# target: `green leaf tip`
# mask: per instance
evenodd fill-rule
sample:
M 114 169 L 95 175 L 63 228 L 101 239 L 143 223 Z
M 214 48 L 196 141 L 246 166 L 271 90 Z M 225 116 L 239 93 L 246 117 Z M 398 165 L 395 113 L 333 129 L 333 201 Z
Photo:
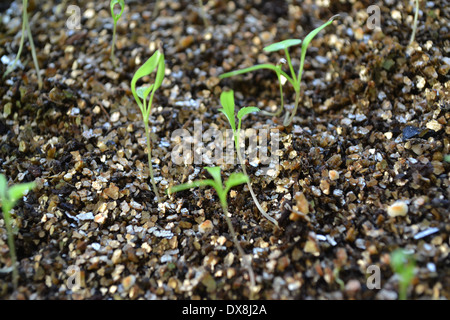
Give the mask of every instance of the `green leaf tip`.
M 111 0 L 110 3 L 111 14 L 116 23 L 117 22 L 123 13 L 125 4 L 124 1 L 125 0 Z M 121 8 L 120 13 L 119 13 L 116 15 L 114 11 L 114 8 L 116 4 L 119 4 Z
M 245 107 L 240 109 L 237 114 L 237 118 L 240 120 L 246 115 L 251 113 L 260 112 L 260 109 L 258 107 L 248 106 L 250 107 Z
M 302 55 L 305 51 L 309 44 L 316 35 L 323 29 L 329 25 L 336 19 L 340 17 L 340 15 L 338 14 L 333 16 L 329 19 L 329 20 L 320 26 L 309 33 L 305 38 L 302 45 Z
M 263 50 L 267 52 L 272 52 L 286 49 L 292 46 L 298 45 L 303 41 L 299 39 L 288 39 L 266 46 Z
M 232 90 L 228 91 L 223 91 L 220 96 L 220 101 L 223 108 L 219 109 L 220 112 L 224 113 L 228 120 L 233 131 L 234 132 L 236 131 L 235 118 L 235 110 L 234 91 Z
M 229 177 L 227 181 L 225 183 L 225 193 L 228 193 L 229 190 L 234 187 L 238 185 L 243 184 L 249 182 L 249 177 L 246 175 L 240 172 L 238 173 L 232 173 Z
M 18 184 L 8 187 L 7 178 L 2 174 L 0 174 L 0 202 L 8 208 L 8 210 L 12 208 L 18 200 L 22 198 L 26 192 L 32 189 L 36 186 L 35 182 L 22 183 Z
M 134 97 L 140 108 L 142 108 L 142 101 L 138 98 L 143 98 L 142 95 L 146 93 L 146 97 L 152 91 L 157 90 L 161 85 L 164 77 L 165 69 L 164 57 L 163 53 L 158 49 L 136 72 L 133 77 L 131 81 L 131 90 Z M 151 85 L 151 89 L 143 90 L 145 89 L 136 89 L 136 84 L 138 80 L 142 78 L 151 74 L 158 67 L 157 74 L 155 80 L 155 84 Z

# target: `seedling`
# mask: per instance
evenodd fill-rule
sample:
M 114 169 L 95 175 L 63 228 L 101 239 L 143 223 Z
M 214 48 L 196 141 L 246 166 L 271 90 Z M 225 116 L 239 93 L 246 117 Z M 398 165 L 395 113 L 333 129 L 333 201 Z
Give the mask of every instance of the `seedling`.
M 22 25 L 21 38 L 18 52 L 16 57 L 12 64 L 8 67 L 3 76 L 4 79 L 9 73 L 13 71 L 20 57 L 23 48 L 25 36 L 25 32 L 27 33 L 31 49 L 32 56 L 36 71 L 37 75 L 39 89 L 41 89 L 43 84 L 37 59 L 36 52 L 29 23 L 27 10 L 28 4 L 28 0 L 23 0 L 22 11 L 23 9 L 22 18 Z
M 419 5 L 419 0 L 415 0 L 415 12 L 413 25 L 412 30 L 412 32 L 409 44 L 411 46 L 415 39 L 415 36 L 417 28 L 418 21 Z
M 291 123 L 296 113 L 300 99 L 300 86 L 307 49 L 309 44 L 316 35 L 323 29 L 332 23 L 340 15 L 335 15 L 329 19 L 326 23 L 315 29 L 308 34 L 303 41 L 299 39 L 289 39 L 272 44 L 264 48 L 264 52 L 272 52 L 282 50 L 284 50 L 286 58 L 285 61 L 288 64 L 290 72 L 290 76 L 284 71 L 282 69 L 282 63 L 278 63 L 277 65 L 267 64 L 262 64 L 239 70 L 226 73 L 219 76 L 220 79 L 234 76 L 250 72 L 261 69 L 266 69 L 273 70 L 276 74 L 278 79 L 281 98 L 281 108 L 273 115 L 278 116 L 282 111 L 284 105 L 283 90 L 283 84 L 287 81 L 292 85 L 295 91 L 295 101 L 294 108 L 291 115 L 287 112 L 283 125 L 287 126 Z M 293 46 L 299 45 L 302 42 L 301 57 L 299 68 L 297 75 L 295 74 L 288 49 Z
M 160 0 L 156 0 L 155 3 L 153 12 L 152 17 L 154 19 L 158 16 L 159 12 Z
M 202 19 L 205 26 L 205 27 L 209 27 L 209 23 L 206 17 L 206 11 L 202 0 L 198 0 L 198 4 L 200 8 L 201 14 Z
M 164 55 L 161 47 L 137 70 L 131 82 L 131 91 L 142 113 L 146 136 L 147 144 L 147 149 L 149 168 L 152 187 L 159 203 L 160 199 L 154 178 L 151 158 L 151 144 L 149 124 L 149 118 L 153 99 L 155 92 L 161 85 L 164 78 L 165 68 Z M 138 80 L 151 74 L 151 73 L 157 70 L 154 84 L 146 86 L 142 86 L 136 89 L 136 84 Z M 149 100 L 147 104 L 147 99 L 150 94 Z
M 219 109 L 227 118 L 233 131 L 233 135 L 235 144 L 236 152 L 243 171 L 244 175 L 247 176 L 246 168 L 240 149 L 240 135 L 242 118 L 247 114 L 260 111 L 260 109 L 256 107 L 245 107 L 240 109 L 237 115 L 238 121 L 238 125 L 236 129 L 235 120 L 235 111 L 234 90 L 226 91 L 221 93 L 220 100 L 223 108 Z M 260 204 L 252 187 L 250 180 L 248 180 L 247 184 L 251 194 L 254 202 L 262 215 L 274 224 L 278 226 L 278 224 L 276 220 L 267 214 Z
M 391 255 L 391 266 L 394 272 L 398 275 L 399 279 L 399 300 L 406 300 L 408 287 L 411 283 L 415 275 L 415 261 L 413 255 L 407 253 L 401 249 L 396 249 Z
M 238 241 L 236 235 L 234 228 L 232 224 L 228 210 L 227 195 L 230 189 L 238 185 L 248 182 L 248 177 L 241 173 L 232 173 L 226 182 L 224 187 L 221 176 L 221 171 L 220 167 L 206 167 L 206 169 L 213 179 L 199 180 L 175 186 L 168 189 L 168 194 L 169 194 L 193 188 L 206 186 L 213 187 L 217 192 L 222 209 L 225 215 L 225 219 L 236 247 L 242 260 L 243 266 L 248 270 L 251 283 L 251 296 L 252 298 L 256 282 L 253 270 L 251 266 L 251 257 L 246 255 Z
M 113 35 L 111 51 L 111 60 L 115 66 L 115 59 L 114 52 L 116 40 L 116 29 L 118 20 L 119 20 L 123 13 L 125 5 L 123 0 L 111 0 L 110 4 L 111 14 L 113 18 L 114 23 L 113 26 Z M 116 4 L 120 4 L 120 11 L 117 15 L 116 13 L 115 15 L 114 8 Z
M 9 188 L 6 177 L 2 174 L 0 174 L 0 201 L 2 205 L 3 216 L 8 238 L 8 244 L 10 253 L 12 268 L 12 275 L 13 285 L 16 290 L 18 282 L 18 273 L 16 253 L 15 249 L 14 240 L 14 236 L 13 229 L 11 223 L 11 216 L 10 211 L 15 205 L 18 200 L 22 198 L 24 194 L 29 190 L 34 188 L 35 184 L 34 182 L 28 183 L 24 183 L 13 186 Z

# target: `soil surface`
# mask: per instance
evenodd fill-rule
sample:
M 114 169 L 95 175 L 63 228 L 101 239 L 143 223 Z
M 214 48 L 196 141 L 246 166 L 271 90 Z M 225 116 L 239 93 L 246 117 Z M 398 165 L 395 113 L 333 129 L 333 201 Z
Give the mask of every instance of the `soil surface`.
M 281 103 L 276 75 L 268 70 L 220 80 L 220 74 L 261 63 L 278 64 L 284 52 L 265 53 L 263 47 L 288 38 L 301 38 L 339 12 L 342 17 L 319 33 L 309 45 L 303 75 L 300 107 L 291 126 L 284 127 L 282 119 L 253 113 L 243 120 L 243 128 L 278 129 L 280 138 L 279 164 L 263 175 L 261 162 L 247 162 L 247 170 L 260 203 L 281 227 L 275 227 L 259 213 L 245 184 L 232 188 L 228 198 L 229 211 L 241 246 L 250 257 L 257 280 L 255 299 L 398 299 L 399 279 L 390 266 L 390 254 L 400 247 L 413 255 L 416 265 L 415 276 L 408 290 L 409 299 L 450 299 L 449 199 L 450 65 L 449 1 L 421 1 L 415 41 L 409 46 L 414 16 L 414 1 L 204 1 L 206 25 L 197 1 L 162 1 L 155 18 L 155 1 L 128 1 L 117 28 L 116 67 L 109 61 L 113 25 L 108 1 L 48 1 L 30 1 L 30 21 L 44 85 L 39 91 L 28 40 L 16 69 L 0 82 L 0 172 L 6 175 L 10 184 L 33 181 L 37 184 L 12 211 L 20 276 L 18 289 L 14 290 L 10 273 L 0 273 L 0 299 L 246 299 L 250 297 L 249 275 L 241 263 L 214 189 L 198 188 L 168 196 L 163 192 L 172 185 L 211 176 L 205 171 L 207 151 L 201 164 L 175 165 L 170 154 L 179 141 L 171 134 L 182 127 L 193 133 L 194 121 L 201 121 L 203 132 L 209 129 L 228 130 L 229 124 L 220 109 L 220 92 L 233 88 L 238 108 L 251 105 L 274 113 Z M 151 115 L 153 168 L 162 200 L 158 205 L 149 180 L 145 133 L 140 111 L 130 91 L 130 81 L 136 71 L 162 43 L 167 71 L 161 88 L 156 92 Z M 20 42 L 22 5 L 15 1 L 7 8 L 1 7 L 0 41 L 1 75 L 16 55 Z M 0 269 L 11 265 L 5 225 L 0 219 Z M 378 4 L 381 28 L 371 29 L 368 25 L 367 7 Z M 67 6 L 76 5 L 81 11 L 80 29 L 69 29 L 66 24 L 73 13 Z M 286 84 L 284 97 L 287 109 L 293 108 L 294 90 Z M 243 170 L 237 165 L 221 165 L 224 181 L 229 174 Z M 298 68 L 301 46 L 290 48 L 294 69 Z M 203 228 L 207 219 L 213 227 Z

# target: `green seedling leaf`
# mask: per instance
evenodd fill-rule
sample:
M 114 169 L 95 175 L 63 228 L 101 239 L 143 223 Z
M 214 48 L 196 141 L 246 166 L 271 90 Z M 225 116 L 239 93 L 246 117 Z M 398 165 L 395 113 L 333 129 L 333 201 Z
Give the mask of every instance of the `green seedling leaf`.
M 17 201 L 21 199 L 27 191 L 32 190 L 35 186 L 34 182 L 18 184 L 8 188 L 6 177 L 4 175 L 0 175 L 0 200 L 2 204 L 3 210 L 7 214 L 9 214 L 9 210 L 13 208 Z
M 272 52 L 286 49 L 292 46 L 300 45 L 299 44 L 303 41 L 299 39 L 288 39 L 270 45 L 265 47 L 263 50 L 267 52 Z
M 136 101 L 141 109 L 143 108 L 143 104 L 138 95 L 136 89 L 136 84 L 138 80 L 152 73 L 160 63 L 160 58 L 161 60 L 162 53 L 158 50 L 137 70 L 132 79 L 131 84 L 131 90 L 134 97 Z
M 176 193 L 177 192 L 187 190 L 193 188 L 199 187 L 210 186 L 216 188 L 216 184 L 214 180 L 208 179 L 206 180 L 199 180 L 188 183 L 177 185 L 170 188 L 167 191 L 168 194 Z
M 225 183 L 225 194 L 227 194 L 230 189 L 238 185 L 246 183 L 249 181 L 249 177 L 245 175 L 242 173 L 232 173 L 229 177 L 227 181 Z
M 219 78 L 222 79 L 239 75 L 263 69 L 268 69 L 274 71 L 277 75 L 278 79 L 280 74 L 286 78 L 292 85 L 295 85 L 293 79 L 282 70 L 280 66 L 268 64 L 262 64 L 258 65 L 230 72 L 219 75 Z
M 235 91 L 231 90 L 230 91 L 226 91 L 222 92 L 220 97 L 221 105 L 224 107 L 218 110 L 223 113 L 224 113 L 227 118 L 234 133 L 236 132 L 235 117 L 235 111 L 234 92 Z
M 151 150 L 150 128 L 148 123 L 155 91 L 161 86 L 165 72 L 165 68 L 164 55 L 160 47 L 135 73 L 131 81 L 131 91 L 142 113 L 147 143 L 147 151 L 150 176 L 153 190 L 159 202 L 160 200 L 154 177 L 152 165 Z M 140 87 L 141 88 L 136 89 L 136 84 L 138 80 L 150 74 L 155 71 L 156 68 L 157 70 L 154 84 Z M 148 104 L 147 103 L 147 96 L 151 93 Z
M 24 183 L 13 186 L 10 188 L 8 188 L 7 180 L 4 175 L 0 174 L 0 201 L 2 205 L 3 217 L 4 223 L 6 228 L 8 239 L 8 243 L 12 265 L 13 279 L 13 284 L 14 288 L 18 288 L 17 287 L 19 276 L 18 269 L 16 264 L 17 260 L 15 249 L 14 240 L 14 235 L 15 231 L 11 224 L 11 218 L 10 211 L 18 200 L 23 197 L 24 193 L 33 188 L 34 188 L 35 184 L 34 182 L 28 183 Z
M 16 202 L 24 196 L 24 194 L 35 187 L 35 183 L 33 182 L 29 182 L 31 183 L 24 183 L 15 185 L 9 188 L 8 192 L 9 194 L 10 201 L 12 201 L 12 205 L 14 206 Z
M 261 111 L 260 110 L 260 109 L 256 107 L 244 107 L 239 110 L 237 114 L 237 117 L 240 121 L 246 115 L 252 113 Z
M 156 90 L 161 87 L 165 74 L 165 67 L 164 54 L 160 52 L 160 56 L 158 64 L 158 68 L 155 80 L 155 85 L 154 90 Z
M 333 16 L 328 20 L 328 21 L 319 27 L 310 32 L 305 38 L 303 42 L 302 49 L 303 51 L 303 47 L 307 47 L 313 38 L 323 29 L 332 23 L 333 23 L 334 20 L 340 17 L 340 15 L 338 14 Z
M 399 274 L 409 276 L 414 273 L 412 272 L 415 266 L 414 259 L 413 261 L 412 255 L 410 255 L 406 253 L 401 249 L 397 249 L 399 250 L 394 251 L 391 256 L 391 264 L 394 271 Z
M 216 184 L 216 185 L 220 186 L 220 189 L 223 189 L 221 174 L 221 170 L 220 167 L 204 167 L 213 178 Z
M 304 60 L 306 55 L 307 47 L 308 49 L 309 44 L 318 33 L 332 23 L 337 18 L 341 16 L 337 15 L 336 15 L 331 17 L 328 21 L 319 27 L 310 32 L 305 38 L 302 45 L 301 54 L 301 60 L 299 73 L 298 80 L 300 83 L 301 79 L 301 73 L 303 69 Z
M 407 289 L 409 285 L 412 281 L 415 275 L 415 263 L 413 255 L 407 254 L 403 249 L 396 249 L 391 255 L 391 266 L 393 270 L 399 277 L 399 296 L 400 300 L 405 300 L 407 293 Z
M 153 87 L 153 84 L 150 84 L 152 85 L 138 87 L 136 90 L 137 95 L 142 99 L 145 100 L 147 98 Z
M 8 187 L 6 177 L 2 174 L 0 174 L 0 200 L 3 204 L 4 201 L 7 201 L 7 189 Z
M 167 191 L 168 195 L 169 194 L 197 187 L 210 186 L 214 188 L 217 193 L 221 203 L 221 204 L 225 211 L 227 206 L 227 201 L 226 197 L 229 190 L 233 187 L 248 182 L 248 177 L 241 173 L 232 173 L 229 178 L 225 183 L 225 189 L 222 183 L 221 172 L 220 167 L 204 167 L 213 178 L 213 180 L 209 179 L 204 180 L 200 180 L 171 187 Z
M 110 4 L 111 14 L 113 18 L 115 23 L 118 21 L 123 13 L 125 5 L 124 0 L 111 0 Z M 119 5 L 121 9 L 119 13 L 117 14 L 115 14 L 114 9 L 115 5 L 119 4 L 117 5 Z
M 117 23 L 123 13 L 125 4 L 124 5 L 124 0 L 111 0 L 110 3 L 110 8 L 114 23 L 113 24 L 113 36 L 111 50 L 111 60 L 114 66 L 115 66 L 115 62 L 116 60 L 114 55 L 114 51 L 116 39 L 116 33 Z M 117 14 L 115 14 L 114 9 L 117 4 L 120 6 L 120 12 Z
M 240 132 L 241 128 L 241 122 L 243 117 L 248 114 L 256 112 L 260 112 L 260 109 L 256 107 L 245 107 L 241 109 L 240 109 L 237 115 L 238 121 L 238 132 Z

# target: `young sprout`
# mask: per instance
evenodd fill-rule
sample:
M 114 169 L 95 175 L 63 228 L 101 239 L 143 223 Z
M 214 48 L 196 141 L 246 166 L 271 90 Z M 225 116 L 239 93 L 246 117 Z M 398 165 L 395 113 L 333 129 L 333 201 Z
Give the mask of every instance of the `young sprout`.
M 158 16 L 159 12 L 160 0 L 156 0 L 155 2 L 154 9 L 152 14 L 152 18 L 154 19 Z
M 117 23 L 123 13 L 125 5 L 123 0 L 111 0 L 110 4 L 111 14 L 113 18 L 114 23 L 113 26 L 113 35 L 111 51 L 111 60 L 115 66 L 115 58 L 114 53 L 116 38 L 116 31 Z M 114 8 L 116 4 L 120 4 L 120 11 L 117 15 L 116 13 L 115 15 Z
M 250 293 L 252 299 L 256 283 L 255 276 L 251 264 L 251 256 L 247 256 L 238 241 L 236 235 L 234 228 L 232 224 L 228 210 L 227 195 L 230 189 L 238 185 L 248 182 L 248 177 L 241 173 L 232 173 L 226 182 L 224 187 L 221 176 L 221 171 L 220 167 L 204 167 L 213 178 L 211 179 L 199 180 L 171 187 L 167 192 L 169 194 L 193 188 L 206 186 L 213 187 L 217 192 L 222 209 L 224 213 L 226 222 L 230 231 L 234 243 L 242 260 L 243 265 L 248 271 L 251 284 Z
M 418 20 L 419 6 L 419 0 L 415 0 L 415 11 L 414 20 L 413 24 L 411 37 L 410 39 L 409 46 L 410 44 L 411 46 L 415 39 L 415 35 L 416 33 Z
M 10 211 L 15 205 L 18 200 L 22 198 L 24 194 L 29 190 L 34 188 L 35 184 L 34 182 L 15 185 L 9 188 L 6 177 L 2 174 L 0 174 L 0 201 L 2 205 L 3 216 L 8 238 L 8 244 L 10 252 L 11 261 L 12 267 L 12 275 L 13 285 L 16 290 L 18 283 L 18 274 L 17 261 L 14 242 L 14 236 L 12 227 L 11 222 L 11 216 Z
M 37 75 L 39 89 L 41 89 L 43 85 L 36 53 L 31 31 L 29 24 L 27 8 L 28 8 L 28 0 L 23 0 L 22 11 L 23 9 L 22 16 L 22 25 L 21 38 L 18 52 L 16 57 L 12 64 L 8 67 L 3 76 L 4 79 L 9 73 L 13 71 L 20 57 L 23 48 L 25 36 L 25 32 L 27 33 L 31 49 L 32 56 L 36 71 Z
M 151 144 L 149 122 L 149 118 L 153 99 L 155 92 L 161 85 L 164 77 L 165 69 L 164 55 L 161 48 L 159 48 L 136 72 L 131 81 L 131 91 L 142 113 L 146 136 L 147 144 L 148 161 L 152 187 L 159 203 L 160 199 L 154 178 L 151 158 Z M 136 89 L 136 84 L 138 80 L 150 74 L 157 69 L 156 73 L 155 82 L 148 86 L 142 86 Z M 149 100 L 147 104 L 147 99 L 150 94 Z
M 286 61 L 289 67 L 290 72 L 290 76 L 283 70 L 281 64 L 274 65 L 270 64 L 262 64 L 239 70 L 226 73 L 219 76 L 220 79 L 234 76 L 250 72 L 261 69 L 267 69 L 272 70 L 276 73 L 279 83 L 281 98 L 281 109 L 274 115 L 279 115 L 283 107 L 283 92 L 282 87 L 284 82 L 287 81 L 292 85 L 295 91 L 295 101 L 294 108 L 291 115 L 287 112 L 283 125 L 287 126 L 291 123 L 296 113 L 300 99 L 300 86 L 307 49 L 309 44 L 316 35 L 323 29 L 332 23 L 340 15 L 335 15 L 329 19 L 326 23 L 315 29 L 308 34 L 303 41 L 299 39 L 289 39 L 272 44 L 264 48 L 264 52 L 272 52 L 282 50 L 284 50 Z M 300 45 L 298 44 L 302 43 L 301 54 L 301 58 L 298 73 L 295 74 L 288 49 L 292 46 Z
M 209 23 L 206 17 L 206 11 L 202 0 L 198 0 L 198 4 L 200 8 L 201 12 L 202 19 L 205 26 L 205 27 L 209 27 Z
M 234 90 L 226 91 L 221 93 L 220 100 L 223 108 L 219 109 L 227 118 L 233 131 L 233 133 L 236 151 L 238 158 L 243 170 L 244 175 L 248 176 L 246 171 L 246 167 L 240 150 L 240 140 L 241 122 L 243 117 L 247 114 L 260 111 L 260 109 L 256 107 L 245 107 L 239 110 L 237 115 L 238 121 L 238 125 L 236 129 L 235 120 L 235 111 Z M 267 214 L 260 204 L 253 190 L 250 180 L 248 180 L 247 184 L 251 194 L 254 202 L 262 215 L 274 224 L 278 226 L 278 224 L 276 220 Z
M 413 255 L 407 253 L 401 249 L 396 249 L 391 255 L 391 266 L 394 272 L 398 275 L 399 279 L 399 300 L 406 300 L 408 287 L 411 283 L 415 275 L 415 261 Z

